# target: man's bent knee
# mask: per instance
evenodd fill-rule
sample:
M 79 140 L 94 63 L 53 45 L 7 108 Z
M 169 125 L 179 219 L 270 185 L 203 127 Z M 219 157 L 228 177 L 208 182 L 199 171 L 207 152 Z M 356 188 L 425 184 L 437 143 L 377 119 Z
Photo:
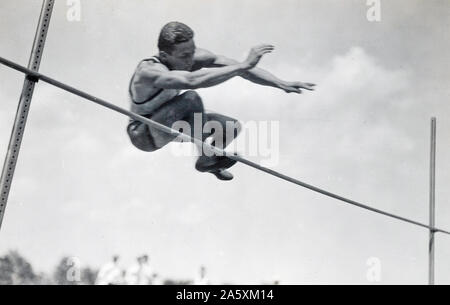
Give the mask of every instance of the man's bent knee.
M 201 99 L 200 95 L 195 91 L 193 90 L 189 90 L 187 91 L 182 94 L 185 99 L 192 100 L 192 101 L 195 100 L 201 100 Z
M 182 94 L 184 101 L 189 103 L 189 104 L 195 112 L 203 112 L 204 110 L 204 108 L 202 100 L 200 96 L 196 91 L 190 90 Z
M 131 125 L 127 130 L 127 132 L 132 144 L 137 148 L 143 151 L 147 152 L 151 152 L 156 150 L 160 148 L 155 145 L 155 144 L 152 138 L 152 137 L 148 131 L 148 128 L 146 131 L 140 130 L 139 131 L 140 127 L 136 128 L 136 127 Z

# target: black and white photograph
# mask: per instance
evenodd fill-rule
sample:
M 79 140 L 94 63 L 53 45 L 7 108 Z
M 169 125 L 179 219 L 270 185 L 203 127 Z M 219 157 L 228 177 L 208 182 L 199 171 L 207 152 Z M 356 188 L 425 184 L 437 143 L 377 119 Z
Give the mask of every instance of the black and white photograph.
M 0 1 L 0 156 L 2 168 L 0 186 L 0 285 L 144 285 L 176 287 L 164 297 L 170 301 L 219 304 L 238 301 L 269 305 L 280 299 L 283 286 L 318 285 L 450 285 L 450 69 L 450 0 L 26 0 Z

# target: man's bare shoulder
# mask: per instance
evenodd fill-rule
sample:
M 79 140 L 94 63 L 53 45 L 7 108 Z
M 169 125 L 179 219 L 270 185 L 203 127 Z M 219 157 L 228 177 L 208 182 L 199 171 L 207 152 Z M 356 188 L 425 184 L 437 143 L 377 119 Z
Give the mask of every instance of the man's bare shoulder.
M 139 77 L 153 77 L 169 71 L 169 69 L 164 65 L 160 63 L 151 61 L 142 61 L 138 66 L 136 70 L 136 76 Z

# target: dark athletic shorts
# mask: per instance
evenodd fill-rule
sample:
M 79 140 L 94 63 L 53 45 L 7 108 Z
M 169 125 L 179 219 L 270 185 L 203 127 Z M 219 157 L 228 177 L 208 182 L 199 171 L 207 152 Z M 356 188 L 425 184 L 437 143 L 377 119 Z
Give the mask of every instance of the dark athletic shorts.
M 127 132 L 133 145 L 137 147 L 138 149 L 146 151 L 153 151 L 158 149 L 155 144 L 152 136 L 150 132 L 149 126 L 139 121 L 133 120 L 129 122 L 127 128 Z M 150 120 L 153 114 L 148 115 L 142 115 Z

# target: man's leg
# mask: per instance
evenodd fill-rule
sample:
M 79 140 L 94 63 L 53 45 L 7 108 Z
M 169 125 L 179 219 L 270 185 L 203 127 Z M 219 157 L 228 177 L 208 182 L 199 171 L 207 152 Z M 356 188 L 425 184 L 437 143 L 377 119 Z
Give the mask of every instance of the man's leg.
M 195 123 L 202 125 L 197 127 L 202 129 L 205 118 L 204 110 L 202 101 L 198 94 L 194 91 L 191 90 L 177 96 L 158 109 L 154 115 L 150 118 L 154 121 L 171 128 L 176 122 L 183 121 L 187 122 L 189 124 L 191 131 L 188 135 L 192 137 L 196 136 L 203 141 L 202 133 L 198 136 L 194 131 Z M 177 134 L 171 134 L 164 132 L 150 126 L 150 131 L 156 146 L 160 148 L 177 138 Z M 200 115 L 201 122 L 194 122 L 195 118 L 195 114 Z M 187 133 L 184 129 L 183 133 Z
M 204 134 L 205 139 L 211 135 L 213 136 L 211 144 L 219 149 L 223 149 L 229 145 L 239 134 L 242 128 L 241 124 L 237 120 L 227 116 L 216 113 L 207 113 L 206 118 L 205 129 L 211 132 Z M 231 180 L 234 176 L 225 170 L 235 165 L 236 161 L 226 157 L 216 157 L 217 162 L 211 163 L 212 158 L 204 155 L 199 157 L 196 163 L 196 169 L 202 172 L 208 171 L 216 175 L 220 180 Z
M 152 120 L 171 128 L 174 123 L 178 121 L 186 121 L 192 126 L 194 125 L 194 113 L 199 113 L 202 118 L 201 125 L 204 120 L 204 111 L 201 99 L 195 91 L 188 91 L 167 102 L 152 115 L 147 117 Z M 177 135 L 166 133 L 139 121 L 133 121 L 129 123 L 127 130 L 132 143 L 141 150 L 149 152 L 157 150 L 164 146 L 175 139 Z M 194 133 L 189 133 L 189 136 L 194 136 Z
M 206 115 L 207 125 L 212 122 L 214 123 L 210 125 L 214 128 L 214 125 L 219 125 L 222 132 L 220 133 L 214 133 L 215 137 L 211 144 L 219 148 L 224 149 L 239 135 L 242 129 L 242 125 L 239 121 L 235 119 L 221 114 L 215 113 L 207 113 Z
M 127 132 L 131 141 L 134 146 L 143 151 L 150 152 L 154 151 L 158 149 L 154 143 L 153 139 L 150 133 L 149 128 L 147 125 L 139 121 L 133 121 L 129 123 L 127 128 Z
M 190 134 L 185 130 L 181 131 L 188 134 L 192 137 L 196 137 L 203 142 L 209 135 L 202 132 L 203 126 L 207 120 L 212 120 L 216 121 L 223 126 L 223 132 L 226 133 L 226 121 L 237 121 L 231 118 L 216 114 L 212 114 L 208 117 L 204 111 L 203 103 L 199 95 L 195 91 L 189 90 L 167 102 L 154 113 L 150 119 L 168 127 L 172 128 L 176 122 L 183 121 L 188 122 L 190 129 Z M 207 156 L 203 155 L 203 148 L 199 145 L 199 150 L 202 155 L 196 163 L 196 167 L 199 171 L 206 172 L 211 172 L 216 175 L 219 179 L 226 180 L 232 180 L 232 175 L 221 171 L 234 165 L 236 161 L 230 159 L 222 156 Z M 146 145 L 148 151 L 152 151 L 161 148 L 178 137 L 176 134 L 170 134 L 145 125 L 148 128 L 152 145 Z M 223 143 L 229 144 L 235 136 L 229 137 L 221 133 L 221 138 L 224 139 Z M 198 127 L 201 132 L 194 132 Z M 200 122 L 195 121 L 200 117 Z M 141 130 L 146 130 L 142 126 Z M 217 140 L 212 143 L 216 144 Z

